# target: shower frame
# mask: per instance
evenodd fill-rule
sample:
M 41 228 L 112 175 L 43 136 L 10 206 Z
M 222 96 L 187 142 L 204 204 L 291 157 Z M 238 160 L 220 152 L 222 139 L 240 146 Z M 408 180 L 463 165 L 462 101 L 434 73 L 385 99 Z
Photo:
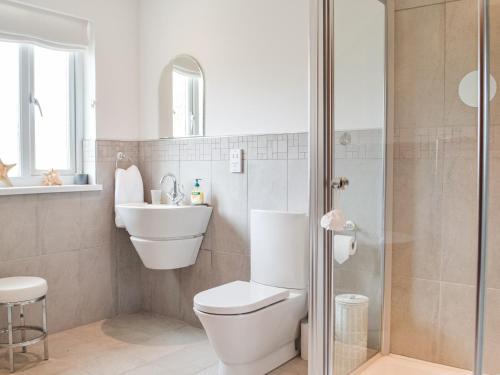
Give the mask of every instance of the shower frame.
M 309 316 L 310 325 L 309 346 L 309 362 L 308 373 L 312 375 L 334 375 L 334 368 L 334 286 L 333 248 L 331 233 L 322 229 L 319 224 L 321 216 L 333 208 L 333 200 L 331 183 L 335 176 L 334 165 L 334 40 L 333 36 L 334 24 L 334 0 L 310 0 L 310 53 L 309 57 L 310 77 L 309 113 L 310 185 L 310 246 L 311 250 Z M 478 10 L 478 93 L 477 146 L 478 154 L 477 165 L 478 221 L 478 260 L 477 267 L 474 375 L 483 375 L 485 302 L 486 288 L 487 233 L 489 169 L 489 117 L 490 111 L 489 94 L 490 90 L 489 41 L 489 0 L 477 0 Z M 392 179 L 392 156 L 393 152 L 392 131 L 394 127 L 392 115 L 393 98 L 386 93 L 391 92 L 394 80 L 393 65 L 393 44 L 390 36 L 394 36 L 394 24 L 392 18 L 387 15 L 394 11 L 393 1 L 382 1 L 386 6 L 386 90 L 385 106 L 386 116 L 385 137 L 386 141 L 385 154 L 385 230 L 384 273 L 381 354 L 386 355 L 390 353 L 391 270 L 392 262 L 391 233 Z

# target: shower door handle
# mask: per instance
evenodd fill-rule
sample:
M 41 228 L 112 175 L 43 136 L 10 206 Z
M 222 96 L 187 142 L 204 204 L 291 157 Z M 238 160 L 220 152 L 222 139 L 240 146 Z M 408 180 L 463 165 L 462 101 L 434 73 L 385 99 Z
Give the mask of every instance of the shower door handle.
M 339 190 L 344 191 L 349 185 L 349 180 L 345 177 L 335 177 L 331 182 L 331 188 L 334 190 Z

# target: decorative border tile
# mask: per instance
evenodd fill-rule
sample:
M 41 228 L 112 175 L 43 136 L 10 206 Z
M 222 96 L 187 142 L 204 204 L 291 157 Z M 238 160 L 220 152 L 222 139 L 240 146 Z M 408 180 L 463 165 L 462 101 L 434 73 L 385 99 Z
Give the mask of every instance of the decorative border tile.
M 394 139 L 394 159 L 438 159 L 463 158 L 475 158 L 477 150 L 477 130 L 476 126 L 449 126 L 447 127 L 432 127 L 415 129 L 413 128 L 400 128 L 395 130 Z M 491 157 L 498 157 L 498 146 L 500 131 L 500 127 L 492 125 L 490 137 Z
M 335 131 L 335 159 L 384 159 L 384 147 L 385 143 L 384 136 L 384 131 L 381 129 L 371 129 L 367 130 L 339 131 Z M 342 144 L 341 141 L 346 134 L 350 138 L 350 142 L 347 144 Z
M 263 135 L 231 136 L 173 139 L 139 142 L 139 154 L 142 161 L 194 161 L 229 160 L 229 150 L 234 149 L 242 149 L 244 160 L 273 160 L 308 159 L 308 133 L 295 133 L 293 134 L 275 134 Z
M 212 161 L 229 160 L 229 149 L 242 149 L 244 160 L 304 160 L 309 158 L 308 133 L 274 134 L 188 138 L 168 139 L 149 141 L 114 141 L 102 140 L 94 141 L 84 140 L 84 158 L 86 162 L 115 162 L 117 153 L 123 151 L 133 162 L 164 161 Z M 339 131 L 335 133 L 335 157 L 341 159 L 380 159 L 384 158 L 383 132 L 380 128 L 373 130 L 361 130 L 349 131 L 351 142 L 347 145 L 341 145 L 340 140 L 345 131 Z
M 118 152 L 124 152 L 128 158 L 134 162 L 137 162 L 139 159 L 139 141 L 118 141 L 100 140 L 96 140 L 96 162 L 116 162 L 116 156 Z

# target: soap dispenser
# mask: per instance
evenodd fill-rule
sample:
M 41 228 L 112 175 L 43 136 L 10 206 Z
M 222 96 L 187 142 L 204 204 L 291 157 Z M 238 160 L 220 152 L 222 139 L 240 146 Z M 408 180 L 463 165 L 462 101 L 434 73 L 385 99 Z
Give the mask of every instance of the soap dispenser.
M 200 205 L 204 204 L 204 192 L 201 190 L 199 181 L 201 181 L 201 179 L 195 179 L 195 183 L 193 189 L 191 193 L 191 204 L 194 205 Z

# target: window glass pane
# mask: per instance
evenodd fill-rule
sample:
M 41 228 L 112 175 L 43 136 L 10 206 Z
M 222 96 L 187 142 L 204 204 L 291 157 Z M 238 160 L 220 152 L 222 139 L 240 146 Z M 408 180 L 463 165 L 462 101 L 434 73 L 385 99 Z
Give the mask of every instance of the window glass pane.
M 70 78 L 69 65 L 71 53 L 47 49 L 34 46 L 34 96 L 39 101 L 40 108 L 35 105 L 35 169 L 40 170 L 46 170 L 52 168 L 60 170 L 69 170 L 71 166 L 71 137 L 70 104 Z
M 4 43 L 0 42 L 0 126 L 1 130 L 0 143 L 0 159 L 7 164 L 19 164 L 9 172 L 9 176 L 18 176 L 20 173 L 20 135 L 19 88 L 19 45 L 12 43 Z

